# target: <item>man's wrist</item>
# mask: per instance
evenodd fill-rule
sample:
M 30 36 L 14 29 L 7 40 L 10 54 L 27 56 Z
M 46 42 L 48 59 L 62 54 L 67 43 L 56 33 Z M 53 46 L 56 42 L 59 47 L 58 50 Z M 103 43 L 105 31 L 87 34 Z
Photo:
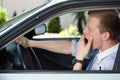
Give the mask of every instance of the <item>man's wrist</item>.
M 78 60 L 84 60 L 84 56 L 83 58 L 81 55 L 79 56 L 74 57 Z
M 73 66 L 74 65 L 77 63 L 83 64 L 83 60 L 82 60 L 75 58 L 74 58 L 72 62 Z
M 28 47 L 32 47 L 32 41 L 30 40 L 28 40 L 28 45 L 27 43 Z

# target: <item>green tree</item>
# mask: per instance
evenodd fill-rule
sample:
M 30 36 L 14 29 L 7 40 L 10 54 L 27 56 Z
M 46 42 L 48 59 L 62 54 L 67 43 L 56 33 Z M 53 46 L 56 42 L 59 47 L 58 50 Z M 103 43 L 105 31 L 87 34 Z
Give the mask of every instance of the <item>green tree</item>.
M 77 15 L 75 16 L 75 20 L 77 20 L 77 25 L 79 33 L 82 34 L 83 32 L 83 24 L 82 26 L 83 23 L 86 24 L 86 21 L 85 12 L 77 12 L 73 14 Z
M 52 33 L 59 33 L 61 29 L 60 22 L 60 21 L 59 17 L 58 17 L 51 19 L 49 23 L 48 22 L 48 27 L 47 32 Z
M 0 7 L 0 24 L 5 23 L 3 22 L 7 21 L 8 17 L 7 18 L 7 13 L 5 9 Z

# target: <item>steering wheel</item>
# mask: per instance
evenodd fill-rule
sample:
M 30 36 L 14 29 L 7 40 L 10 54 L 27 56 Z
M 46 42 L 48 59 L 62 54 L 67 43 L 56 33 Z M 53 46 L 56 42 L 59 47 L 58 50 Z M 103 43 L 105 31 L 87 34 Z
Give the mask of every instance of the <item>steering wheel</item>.
M 29 70 L 34 70 L 36 69 L 39 70 L 37 69 L 41 70 L 42 70 L 42 69 L 39 59 L 38 61 L 38 57 L 37 57 L 35 52 L 34 51 L 31 47 L 29 48 L 25 48 L 20 45 L 17 44 L 17 49 L 18 57 L 21 63 L 21 65 L 23 68 L 23 69 L 27 70 L 31 69 Z

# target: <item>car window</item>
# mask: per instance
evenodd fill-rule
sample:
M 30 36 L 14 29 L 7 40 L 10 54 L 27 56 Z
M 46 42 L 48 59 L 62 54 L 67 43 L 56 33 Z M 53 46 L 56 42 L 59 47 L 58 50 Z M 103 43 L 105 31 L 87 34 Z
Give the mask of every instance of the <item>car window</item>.
M 0 51 L 4 54 L 2 55 L 0 55 L 1 57 L 1 62 L 5 56 L 5 58 L 6 61 L 1 63 L 1 69 L 20 70 L 28 69 L 33 70 L 68 70 L 72 70 L 73 66 L 72 61 L 74 57 L 75 56 L 71 56 L 71 54 L 69 54 L 67 55 L 59 52 L 55 52 L 53 51 L 40 48 L 38 49 L 39 48 L 30 47 L 29 49 L 25 49 L 24 47 L 17 45 L 13 42 L 14 43 L 11 43 L 3 49 Z M 56 41 L 67 40 L 72 42 L 72 40 L 74 40 L 78 41 L 80 38 L 83 32 L 82 32 L 86 24 L 86 19 L 88 16 L 86 15 L 87 11 L 83 12 L 78 12 L 70 13 L 59 16 L 56 17 L 51 19 L 46 22 L 45 21 L 46 27 L 46 33 L 42 34 L 36 34 L 32 35 L 30 33 L 26 33 L 31 35 L 27 36 L 25 37 L 36 40 L 49 41 Z M 88 60 L 86 58 L 86 63 L 83 68 L 85 70 L 89 62 L 89 57 Z M 81 25 L 77 25 L 77 24 L 79 21 L 78 20 L 82 21 Z M 76 18 L 76 16 L 80 16 L 80 18 Z M 34 29 L 33 32 L 35 33 Z M 32 38 L 29 37 L 33 36 L 32 37 Z M 77 27 L 80 26 L 82 27 Z M 43 44 L 46 45 L 48 44 Z M 74 45 L 73 48 L 75 47 Z M 30 62 L 32 63 L 29 63 Z
M 73 53 L 76 53 L 77 45 L 77 43 L 81 37 L 81 36 L 83 33 L 83 29 L 84 29 L 86 24 L 86 20 L 88 17 L 87 12 L 88 14 L 88 10 L 84 11 L 80 10 L 82 11 L 78 11 L 72 12 L 73 11 L 68 12 L 67 11 L 65 15 L 64 13 L 61 15 L 57 16 L 51 15 L 55 17 L 53 17 L 49 19 L 49 16 L 44 23 L 37 23 L 40 21 L 38 20 L 37 22 L 37 20 L 39 16 L 32 17 L 36 19 L 36 24 L 44 24 L 46 25 L 46 32 L 42 34 L 40 33 L 41 34 L 37 34 L 35 29 L 36 25 L 29 30 L 30 31 L 25 33 L 27 34 L 22 34 L 22 32 L 20 33 L 21 35 L 16 37 L 24 36 L 29 39 L 38 41 L 42 42 L 47 41 L 55 42 L 54 41 L 58 42 L 63 41 L 68 41 L 73 45 L 69 45 L 70 48 L 71 46 L 71 50 L 66 50 L 67 47 L 62 46 L 62 48 L 59 47 L 59 45 L 54 49 L 55 51 L 58 47 L 60 51 L 64 48 L 65 49 L 67 54 L 63 54 L 66 52 L 57 52 L 52 50 L 42 48 L 30 47 L 32 46 L 28 47 L 27 48 L 17 44 L 14 41 L 16 40 L 11 41 L 11 43 L 10 43 L 0 50 L 0 53 L 4 53 L 2 54 L 0 54 L 0 62 L 1 60 L 0 69 L 3 70 L 71 70 L 72 72 L 73 67 L 73 63 L 72 63 L 74 59 L 76 54 Z M 91 54 L 85 57 L 85 62 L 86 62 L 83 67 L 83 70 L 86 71 L 86 69 L 90 61 L 92 56 L 90 56 L 93 54 Z M 24 15 L 32 13 L 32 11 L 29 12 L 22 15 L 17 18 L 17 17 L 7 23 L 8 26 L 4 28 L 10 27 L 12 22 L 12 25 L 14 21 L 19 20 L 19 17 L 20 17 L 21 20 Z M 116 62 L 115 65 L 118 65 L 116 69 L 118 69 L 119 63 L 119 53 L 118 56 L 115 62 Z M 50 45 L 46 42 L 44 45 L 46 46 L 51 46 L 51 47 L 56 44 L 52 44 Z M 0 27 L 0 31 L 2 31 L 5 29 L 1 28 Z M 39 33 L 39 29 L 38 27 L 37 32 Z M 39 43 L 38 45 L 42 45 L 44 44 Z M 32 26 L 27 25 L 30 27 Z M 29 24 L 32 25 L 32 23 Z M 4 23 L 3 25 L 5 25 Z M 65 44 L 64 42 L 63 44 Z
M 59 16 L 56 17 L 51 19 L 45 23 L 46 25 L 46 32 L 45 34 L 33 36 L 33 39 L 38 40 L 43 39 L 41 40 L 50 41 L 57 41 L 64 40 L 68 40 L 73 41 L 71 40 L 76 40 L 78 41 L 83 33 L 83 29 L 84 29 L 86 24 L 86 20 L 88 17 L 87 12 L 89 11 L 83 11 L 85 12 L 80 11 L 82 12 L 78 12 L 70 13 Z M 69 65 L 70 68 L 67 69 L 73 70 L 72 69 L 72 67 L 70 67 L 71 66 L 73 65 L 69 62 L 74 58 L 72 56 L 69 60 L 68 58 L 68 63 L 64 62 L 64 59 L 61 59 L 59 62 L 59 59 L 58 57 L 56 60 L 55 56 L 53 57 L 53 56 L 46 54 L 49 57 L 55 58 L 53 60 L 54 62 L 54 60 L 59 63 L 63 65 L 67 64 Z M 88 56 L 87 57 L 86 64 L 84 66 L 84 71 L 88 65 L 89 61 L 89 58 L 92 56 L 90 55 Z M 51 51 L 47 50 L 51 53 L 52 53 L 57 56 L 61 56 L 60 55 L 56 55 L 56 52 L 49 50 Z M 77 25 L 78 21 L 79 22 L 78 20 L 82 21 L 81 25 Z M 63 63 L 60 62 L 61 60 L 63 60 Z M 80 16 L 80 18 L 76 18 L 77 15 L 77 17 Z M 79 27 L 77 26 L 81 26 L 81 28 Z M 64 54 L 63 57 L 65 56 Z
M 30 51 L 25 49 L 20 47 L 13 42 L 14 43 L 11 43 L 3 49 L 1 51 L 5 53 L 3 54 L 7 54 L 9 55 L 3 57 L 8 57 L 8 58 L 4 64 L 4 61 L 2 66 L 1 64 L 1 69 L 5 69 L 16 70 L 20 69 L 20 70 L 24 69 L 28 69 L 32 70 L 36 69 L 45 70 L 72 70 L 72 61 L 73 57 L 70 55 L 66 55 L 59 53 L 61 54 L 56 53 L 56 52 L 43 49 L 40 48 L 40 49 L 33 48 L 32 50 L 30 47 Z M 75 18 L 75 17 L 77 13 L 69 13 L 51 19 L 46 22 L 45 21 L 46 27 L 46 33 L 42 34 L 35 34 L 35 30 L 36 28 L 33 30 L 24 35 L 26 37 L 30 39 L 38 40 L 53 41 L 58 40 L 56 41 L 63 40 L 73 40 L 71 39 L 79 40 L 80 36 L 83 33 L 79 33 L 77 25 L 77 18 Z M 41 56 L 37 54 L 41 54 L 41 53 L 45 54 Z M 34 66 L 29 66 L 31 65 L 36 65 Z M 67 20 L 71 19 L 68 22 Z M 37 33 L 39 31 L 38 29 Z M 34 52 L 36 54 L 33 54 Z M 2 55 L 1 55 L 2 57 L 4 56 Z M 28 62 L 31 61 L 31 63 Z M 45 66 L 46 64 L 47 66 L 47 67 Z M 5 67 L 5 68 L 3 67 L 4 65 Z M 84 25 L 86 24 L 81 24 Z M 34 61 L 35 58 L 35 63 Z M 67 22 L 65 22 L 66 20 Z M 22 49 L 22 53 L 21 51 Z M 32 54 L 30 54 L 31 52 Z M 44 61 L 45 59 L 45 63 Z M 35 57 L 32 57 L 33 56 Z M 61 58 L 63 59 L 60 59 Z M 50 65 L 51 64 L 53 65 Z
M 29 10 L 26 10 L 25 13 L 24 11 L 22 15 L 18 15 L 17 17 L 12 17 L 14 18 L 9 20 L 5 23 L 0 24 L 0 34 L 4 33 L 2 32 L 8 29 L 7 28 L 11 29 L 14 24 L 15 26 L 16 22 L 16 21 L 20 22 L 18 21 L 24 18 L 30 14 L 33 13 L 31 12 L 37 10 L 38 7 L 40 8 L 49 3 L 50 2 L 52 1 L 50 0 L 43 0 L 45 1 L 41 1 L 39 5 L 39 6 L 38 5 L 35 9 L 35 7 Z
M 82 35 L 84 27 L 85 27 L 87 15 L 86 16 L 87 11 L 83 11 L 85 12 L 77 12 L 69 13 L 59 16 L 56 17 L 51 19 L 45 23 L 46 25 L 46 33 L 42 35 L 38 35 L 32 37 L 35 39 L 44 38 L 78 38 Z M 78 22 L 81 20 L 82 21 L 81 24 L 78 25 Z M 76 17 L 79 16 L 81 17 Z M 78 27 L 79 26 L 81 27 Z
M 31 11 L 27 11 L 21 15 L 14 18 L 10 20 L 4 24 L 0 25 L 0 76 L 0 80 L 26 80 L 26 79 L 30 80 L 37 79 L 35 80 L 40 80 L 41 78 L 45 80 L 67 79 L 76 80 L 82 79 L 89 80 L 98 80 L 105 79 L 114 80 L 112 79 L 119 80 L 120 78 L 120 43 L 118 46 L 118 44 L 114 47 L 112 47 L 113 50 L 109 51 L 105 51 L 108 53 L 105 55 L 99 53 L 100 51 L 98 49 L 90 50 L 87 56 L 85 56 L 84 61 L 79 60 L 81 61 L 75 59 L 76 54 L 78 49 L 79 44 L 79 40 L 80 40 L 84 30 L 86 29 L 86 33 L 92 30 L 87 26 L 86 25 L 86 20 L 88 19 L 88 15 L 87 15 L 89 10 L 96 10 L 115 9 L 119 9 L 119 18 L 120 16 L 120 1 L 118 0 L 85 0 L 44 0 L 45 2 L 50 1 L 51 3 L 44 9 L 39 11 L 39 7 L 45 6 L 43 5 L 30 10 Z M 91 66 L 93 61 L 95 66 L 97 63 L 95 65 L 95 61 L 103 61 L 106 57 L 106 61 L 107 62 L 103 65 L 113 69 L 109 70 L 102 70 L 103 68 L 99 62 L 98 65 L 98 70 L 89 70 L 91 69 L 90 64 Z M 20 45 L 15 43 L 18 38 L 28 38 L 25 41 L 31 40 L 30 41 L 34 40 L 37 44 L 37 48 L 35 44 L 35 46 L 30 46 L 28 41 L 25 45 Z M 77 61 L 81 63 L 82 65 L 82 70 L 77 71 L 73 71 L 73 67 L 74 65 Z M 99 43 L 104 43 L 101 41 L 100 34 L 95 36 L 100 39 L 96 40 L 98 45 L 99 47 Z M 55 2 L 63 2 L 59 4 L 51 5 L 52 1 Z M 115 51 L 117 49 L 118 49 L 115 54 L 108 54 L 110 51 L 110 53 Z M 42 25 L 46 26 L 46 28 L 40 28 L 41 24 Z M 15 23 L 21 21 L 19 25 L 14 25 Z M 84 39 L 84 43 L 88 43 L 88 40 Z M 87 48 L 82 48 L 81 52 L 78 53 L 80 53 Z M 109 57 L 110 59 L 107 58 L 108 55 L 113 55 Z M 107 64 L 112 64 L 113 62 L 113 67 Z M 105 35 L 103 37 L 105 41 L 106 40 Z M 24 20 L 22 21 L 23 18 L 26 18 L 24 22 Z M 96 20 L 92 23 L 94 24 L 97 20 Z M 55 45 L 54 49 L 51 48 Z M 97 54 L 98 53 L 98 57 L 95 57 Z M 53 42 L 50 45 L 49 42 Z M 31 16 L 30 17 L 31 14 L 35 14 Z M 110 17 L 108 19 L 112 18 L 114 17 Z M 119 37 L 116 38 L 119 39 Z M 96 58 L 99 57 L 98 59 Z

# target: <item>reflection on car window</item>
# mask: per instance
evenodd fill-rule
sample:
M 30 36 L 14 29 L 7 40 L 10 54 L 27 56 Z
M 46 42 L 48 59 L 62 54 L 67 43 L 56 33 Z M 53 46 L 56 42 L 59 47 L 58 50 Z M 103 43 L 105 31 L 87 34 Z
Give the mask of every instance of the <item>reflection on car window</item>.
M 29 10 L 28 11 L 23 13 L 23 14 L 16 17 L 12 19 L 11 19 L 8 21 L 1 24 L 0 25 L 0 32 L 1 32 L 8 28 L 9 27 L 10 27 L 14 24 L 18 21 L 30 14 L 32 14 L 34 11 L 43 6 L 50 2 L 52 0 L 42 0 L 39 5 L 39 7 L 38 5 L 35 9 L 35 7 Z M 10 28 L 10 29 L 11 29 L 12 28 Z

